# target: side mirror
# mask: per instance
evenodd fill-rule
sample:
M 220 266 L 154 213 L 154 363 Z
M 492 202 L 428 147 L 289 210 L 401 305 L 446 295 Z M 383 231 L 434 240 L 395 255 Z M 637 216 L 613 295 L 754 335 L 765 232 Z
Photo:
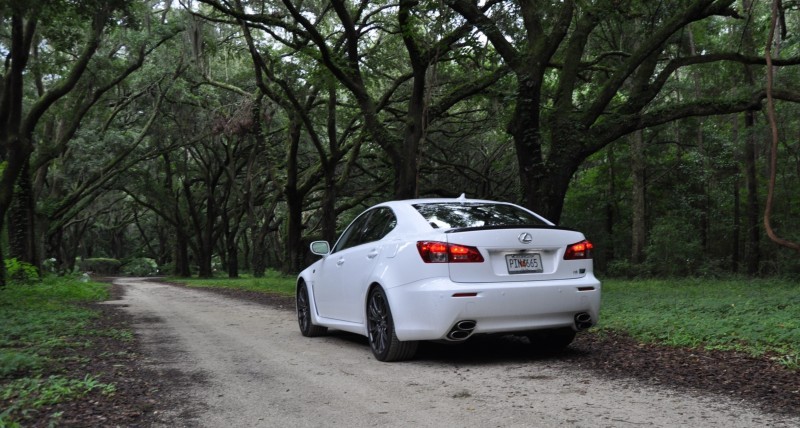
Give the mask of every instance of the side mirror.
M 310 244 L 310 249 L 312 253 L 317 255 L 324 256 L 330 254 L 330 247 L 328 241 L 315 241 Z

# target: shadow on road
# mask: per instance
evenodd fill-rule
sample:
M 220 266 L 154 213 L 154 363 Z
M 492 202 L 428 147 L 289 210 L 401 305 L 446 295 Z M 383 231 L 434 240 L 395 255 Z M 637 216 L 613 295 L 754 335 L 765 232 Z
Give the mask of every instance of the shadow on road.
M 413 361 L 467 364 L 477 365 L 486 364 L 494 364 L 506 362 L 514 363 L 544 361 L 556 361 L 565 360 L 585 354 L 585 351 L 578 350 L 571 347 L 561 352 L 555 353 L 538 348 L 524 337 L 511 335 L 479 335 L 462 342 L 455 343 L 449 342 L 422 342 Z M 327 337 L 363 347 L 363 352 L 370 354 L 369 344 L 366 337 L 351 333 L 332 330 Z

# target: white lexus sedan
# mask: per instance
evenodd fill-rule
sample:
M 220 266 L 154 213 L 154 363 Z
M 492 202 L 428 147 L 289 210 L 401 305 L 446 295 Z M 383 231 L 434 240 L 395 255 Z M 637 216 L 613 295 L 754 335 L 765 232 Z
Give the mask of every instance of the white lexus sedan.
M 412 359 L 421 340 L 464 341 L 477 334 L 516 334 L 528 336 L 533 345 L 558 350 L 570 344 L 578 332 L 598 323 L 601 286 L 593 274 L 592 245 L 580 232 L 559 227 L 531 211 L 510 203 L 467 199 L 462 196 L 457 199 L 423 199 L 386 202 L 367 209 L 347 227 L 333 247 L 324 241 L 312 242 L 310 251 L 323 257 L 299 274 L 296 290 L 297 317 L 303 336 L 319 336 L 330 328 L 366 335 L 375 358 L 381 361 Z

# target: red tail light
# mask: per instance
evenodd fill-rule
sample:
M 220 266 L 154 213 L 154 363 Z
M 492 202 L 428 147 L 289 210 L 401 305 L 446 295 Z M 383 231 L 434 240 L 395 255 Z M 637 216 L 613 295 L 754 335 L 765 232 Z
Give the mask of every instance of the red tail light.
M 425 263 L 479 263 L 485 261 L 477 248 L 473 247 L 434 241 L 418 241 L 417 246 L 420 255 Z
M 583 241 L 569 245 L 564 255 L 564 259 L 566 260 L 587 259 L 591 259 L 592 257 L 593 244 L 587 240 Z

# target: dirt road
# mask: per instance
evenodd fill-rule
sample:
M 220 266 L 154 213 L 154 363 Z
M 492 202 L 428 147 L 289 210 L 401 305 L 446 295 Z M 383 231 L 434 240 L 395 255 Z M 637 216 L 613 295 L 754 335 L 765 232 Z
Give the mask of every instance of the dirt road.
M 136 318 L 135 332 L 142 338 L 149 359 L 160 374 L 185 379 L 185 388 L 181 388 L 181 406 L 163 409 L 158 415 L 162 426 L 295 427 L 355 427 L 378 426 L 429 427 L 545 427 L 562 426 L 597 427 L 652 426 L 787 427 L 800 426 L 800 419 L 766 414 L 721 397 L 651 388 L 634 383 L 602 379 L 587 371 L 571 368 L 568 361 L 532 356 L 526 344 L 507 340 L 483 340 L 467 346 L 424 345 L 415 361 L 387 364 L 374 360 L 363 337 L 334 332 L 325 337 L 309 339 L 300 335 L 292 312 L 201 291 L 133 279 L 119 279 L 127 293 L 122 303 Z

